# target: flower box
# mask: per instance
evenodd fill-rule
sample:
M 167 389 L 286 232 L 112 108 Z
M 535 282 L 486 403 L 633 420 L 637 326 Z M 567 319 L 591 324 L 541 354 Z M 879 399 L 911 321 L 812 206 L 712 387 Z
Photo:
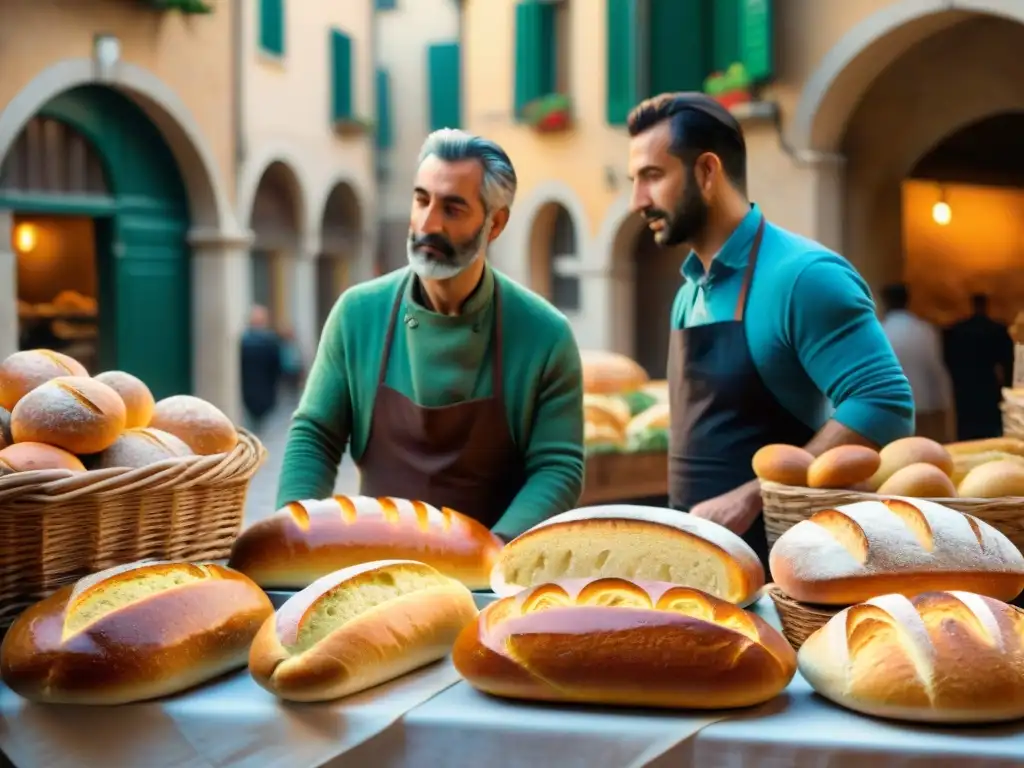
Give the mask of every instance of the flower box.
M 569 130 L 572 126 L 572 108 L 571 99 L 565 94 L 551 94 L 529 102 L 523 110 L 523 121 L 535 130 L 542 133 L 553 133 Z
M 359 136 L 371 133 L 375 130 L 375 123 L 371 120 L 365 118 L 355 117 L 336 118 L 333 123 L 333 128 L 336 134 L 345 137 L 350 137 Z

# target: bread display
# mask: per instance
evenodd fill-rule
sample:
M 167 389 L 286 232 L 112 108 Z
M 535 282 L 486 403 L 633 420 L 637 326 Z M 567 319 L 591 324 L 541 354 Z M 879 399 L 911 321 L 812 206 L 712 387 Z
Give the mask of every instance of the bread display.
M 624 355 L 600 350 L 581 350 L 584 392 L 595 394 L 613 394 L 629 392 L 640 388 L 649 381 L 649 376 L 639 364 Z
M 773 581 L 794 600 L 825 605 L 849 605 L 889 592 L 911 595 L 924 591 L 955 589 L 966 590 L 1010 601 L 1024 590 L 1024 557 L 1003 533 L 977 518 L 925 500 L 894 499 L 861 502 L 818 512 L 781 534 L 770 552 L 769 564 Z
M 97 468 L 140 468 L 163 460 L 194 455 L 188 445 L 173 435 L 153 428 L 137 428 L 126 430 L 113 444 L 98 456 Z
M 156 403 L 149 426 L 174 435 L 186 443 L 196 455 L 214 455 L 231 451 L 238 442 L 238 435 L 234 425 L 226 415 L 211 403 L 190 395 L 176 395 L 162 400 Z
M 37 387 L 20 399 L 12 412 L 12 432 L 15 442 L 36 442 L 50 444 L 76 454 L 92 454 L 101 452 L 113 444 L 124 429 L 126 414 L 124 402 L 116 392 L 105 384 L 87 377 L 57 377 Z
M 787 485 L 802 487 L 807 486 L 807 473 L 815 458 L 811 453 L 800 447 L 782 444 L 772 444 L 759 449 L 753 457 L 752 466 L 756 476 L 760 479 Z
M 13 444 L 0 451 L 0 475 L 12 473 L 40 470 L 66 470 L 74 472 L 84 472 L 85 468 L 78 457 L 59 448 L 41 443 L 26 442 Z
M 933 723 L 988 723 L 1024 718 L 1024 612 L 994 599 L 961 591 L 923 593 L 910 598 L 897 594 L 883 595 L 844 610 L 808 638 L 798 654 L 799 668 L 805 679 L 819 694 L 841 706 L 872 716 Z
M 668 450 L 669 436 L 671 425 L 670 411 L 668 403 L 656 403 L 629 421 L 625 431 L 627 449 L 631 451 L 660 451 L 664 452 Z
M 934 464 L 924 463 L 916 463 L 903 467 L 892 474 L 877 489 L 877 494 L 889 496 L 906 496 L 920 498 L 945 499 L 954 497 L 958 494 L 949 474 Z
M 37 349 L 17 352 L 10 355 L 0 363 L 0 407 L 12 412 L 19 400 L 38 386 L 57 377 L 88 377 L 88 371 L 77 361 L 66 355 L 48 350 Z
M 507 544 L 501 553 L 491 578 L 492 590 L 500 596 L 509 596 L 523 589 L 562 579 L 608 577 L 669 582 L 696 588 L 733 603 L 746 604 L 753 601 L 764 584 L 764 571 L 756 554 L 738 535 L 715 523 L 670 509 L 632 505 L 607 505 L 574 510 L 556 515 L 535 526 Z
M 881 459 L 878 452 L 865 446 L 853 445 L 841 445 L 822 453 L 812 462 L 807 471 L 808 487 L 822 489 L 852 488 L 868 482 L 881 466 Z
M 970 470 L 960 483 L 958 493 L 961 497 L 986 499 L 1004 497 L 1024 497 L 1024 463 L 1009 459 L 1005 459 L 983 463 Z
M 149 425 L 155 406 L 155 400 L 148 386 L 138 378 L 128 373 L 121 371 L 109 371 L 98 374 L 94 378 L 110 387 L 120 395 L 126 406 L 126 429 L 145 427 Z
M 111 705 L 156 698 L 184 690 L 246 664 L 250 645 L 260 627 L 274 612 L 269 599 L 248 577 L 214 564 L 139 562 L 93 574 L 63 588 L 28 609 L 16 619 L 0 646 L 0 677 L 16 693 L 32 701 L 47 703 Z
M 751 706 L 769 700 L 781 692 L 795 675 L 797 656 L 780 634 L 762 619 L 730 603 L 690 588 L 671 584 L 604 578 L 563 581 L 540 585 L 490 604 L 458 637 L 451 656 L 457 671 L 474 687 L 489 694 L 517 699 L 629 706 L 710 709 Z
M 405 499 L 337 496 L 326 500 L 293 502 L 273 515 L 252 525 L 237 538 L 232 549 L 229 565 L 248 575 L 264 588 L 301 589 L 323 576 L 343 568 L 377 560 L 410 559 L 423 562 L 472 589 L 485 589 L 503 543 L 480 523 L 455 511 Z
M 951 476 L 954 470 L 954 464 L 952 456 L 944 446 L 928 438 L 918 436 L 900 439 L 886 445 L 879 451 L 880 465 L 878 469 L 868 482 L 871 489 L 879 489 L 896 473 L 912 465 L 923 464 L 931 465 L 939 469 L 947 477 Z
M 249 657 L 249 670 L 257 683 L 281 699 L 306 702 L 342 698 L 396 678 L 448 655 L 460 631 L 478 615 L 471 592 L 463 585 L 427 565 L 412 561 L 393 560 L 361 564 L 324 576 L 288 600 L 271 618 L 267 619 L 254 640 Z

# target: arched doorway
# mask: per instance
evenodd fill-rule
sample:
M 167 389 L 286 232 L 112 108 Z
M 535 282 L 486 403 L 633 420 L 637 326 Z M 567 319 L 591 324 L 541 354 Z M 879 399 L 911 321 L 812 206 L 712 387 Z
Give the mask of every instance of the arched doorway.
M 179 168 L 161 133 L 134 101 L 112 89 L 92 84 L 70 89 L 51 99 L 24 125 L 0 164 L 0 209 L 12 213 L 18 287 L 19 346 L 54 346 L 80 357 L 91 371 L 120 367 L 145 379 L 158 397 L 192 390 L 191 283 L 187 236 L 190 220 L 187 195 Z
M 549 202 L 540 207 L 535 217 L 530 238 L 530 282 L 532 290 L 549 299 L 560 311 L 570 314 L 581 311 L 580 258 L 576 225 L 572 216 L 566 207 L 556 202 Z
M 324 207 L 321 225 L 321 252 L 318 256 L 316 282 L 318 332 L 322 329 L 333 306 L 338 297 L 350 284 L 350 267 L 359 254 L 361 243 L 362 219 L 361 207 L 355 192 L 349 184 L 343 182 L 337 184 L 331 191 Z
M 265 169 L 256 188 L 249 224 L 253 232 L 253 241 L 250 253 L 252 265 L 252 281 L 251 292 L 253 303 L 262 305 L 268 308 L 273 326 L 281 332 L 292 332 L 295 326 L 293 293 L 296 289 L 294 278 L 294 261 L 299 254 L 302 239 L 300 189 L 295 172 L 281 161 L 274 161 Z

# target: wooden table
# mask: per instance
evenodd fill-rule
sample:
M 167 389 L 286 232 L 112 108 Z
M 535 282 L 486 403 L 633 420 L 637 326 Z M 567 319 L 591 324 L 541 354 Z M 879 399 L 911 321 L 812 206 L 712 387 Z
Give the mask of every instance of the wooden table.
M 596 454 L 587 458 L 585 484 L 580 506 L 644 499 L 665 498 L 668 492 L 667 455 L 664 451 L 652 452 Z

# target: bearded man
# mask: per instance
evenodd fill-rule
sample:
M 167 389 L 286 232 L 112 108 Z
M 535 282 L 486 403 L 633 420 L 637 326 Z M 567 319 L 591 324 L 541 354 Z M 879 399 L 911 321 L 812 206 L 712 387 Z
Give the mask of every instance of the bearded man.
M 746 148 L 741 126 L 728 111 L 704 94 L 680 93 L 661 95 L 638 105 L 628 118 L 632 208 L 643 214 L 661 247 L 689 244 L 691 250 L 682 267 L 684 280 L 672 308 L 668 371 L 671 417 L 669 476 L 671 506 L 717 522 L 742 535 L 766 564 L 768 551 L 759 488 L 750 463 L 754 453 L 766 444 L 781 443 L 802 446 L 815 455 L 845 443 L 879 446 L 914 433 L 914 405 L 910 385 L 878 320 L 868 286 L 845 259 L 820 244 L 768 223 L 759 207 L 749 201 L 746 191 Z
M 496 143 L 458 130 L 444 129 L 429 135 L 422 148 L 414 188 L 407 250 L 409 266 L 344 291 L 328 318 L 300 405 L 292 419 L 279 487 L 278 503 L 331 496 L 339 462 L 346 447 L 360 470 L 362 495 L 407 498 L 454 509 L 481 521 L 506 541 L 549 516 L 575 507 L 581 492 L 584 472 L 582 368 L 579 351 L 567 319 L 543 299 L 498 272 L 486 261 L 487 249 L 507 225 L 518 181 L 509 157 Z

